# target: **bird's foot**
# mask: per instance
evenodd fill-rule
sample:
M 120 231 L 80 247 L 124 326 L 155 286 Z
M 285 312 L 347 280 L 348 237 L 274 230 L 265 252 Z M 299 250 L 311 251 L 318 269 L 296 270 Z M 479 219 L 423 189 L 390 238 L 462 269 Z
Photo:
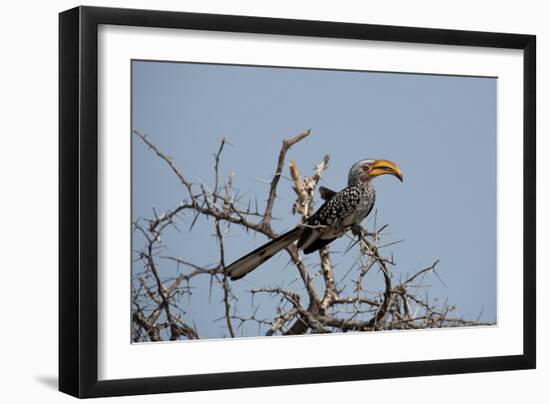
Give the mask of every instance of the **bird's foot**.
M 363 227 L 359 224 L 354 224 L 353 226 L 352 224 L 351 230 L 354 235 L 360 237 L 360 236 L 365 234 L 365 231 Z

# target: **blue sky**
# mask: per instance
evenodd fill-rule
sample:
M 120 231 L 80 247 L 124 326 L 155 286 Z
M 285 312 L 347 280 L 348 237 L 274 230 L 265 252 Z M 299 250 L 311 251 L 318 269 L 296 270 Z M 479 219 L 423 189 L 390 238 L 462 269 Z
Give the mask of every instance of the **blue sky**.
M 391 270 L 397 280 L 439 260 L 438 273 L 446 285 L 433 276 L 426 277 L 427 290 L 418 293 L 457 305 L 457 315 L 472 319 L 496 320 L 496 78 L 488 78 L 281 68 L 133 61 L 133 128 L 147 134 L 150 140 L 171 157 L 188 179 L 213 183 L 213 156 L 223 136 L 232 144 L 225 149 L 220 169 L 223 176 L 235 171 L 234 185 L 263 208 L 274 169 L 282 140 L 308 129 L 312 129 L 312 135 L 291 149 L 286 160 L 296 159 L 303 174 L 308 174 L 326 153 L 331 157 L 329 168 L 324 174 L 321 184 L 336 190 L 344 188 L 349 167 L 362 158 L 385 158 L 396 162 L 403 172 L 406 181 L 402 184 L 393 177 L 383 176 L 374 180 L 378 223 L 390 225 L 383 241 L 405 240 L 386 249 L 398 265 Z M 137 138 L 133 136 L 133 218 L 151 217 L 153 207 L 159 212 L 175 207 L 185 196 L 184 190 L 164 163 Z M 191 220 L 184 217 L 182 233 L 169 229 L 163 240 L 170 254 L 205 266 L 216 262 L 218 255 L 211 221 L 200 219 L 190 234 L 185 227 Z M 197 281 L 186 311 L 204 337 L 223 337 L 227 333 L 223 322 L 212 321 L 224 315 L 219 296 L 208 297 L 207 278 Z M 287 266 L 287 255 L 283 252 L 232 286 L 245 313 L 251 307 L 248 289 L 266 286 L 288 286 L 295 274 Z M 291 228 L 300 220 L 290 212 L 294 196 L 289 179 L 282 178 L 274 211 L 274 229 L 281 232 Z M 261 236 L 247 235 L 233 227 L 226 244 L 226 261 L 231 262 L 267 240 Z M 337 278 L 347 272 L 354 258 L 352 253 L 342 254 L 350 240 L 342 238 L 331 245 Z M 175 263 L 158 260 L 161 276 L 172 277 L 179 273 Z M 372 273 L 367 280 L 366 289 L 380 289 L 380 274 Z M 274 310 L 267 300 L 258 311 L 268 317 Z M 244 327 L 243 333 L 256 336 L 257 327 Z M 144 239 L 134 234 L 134 248 L 140 248 Z M 372 226 L 373 214 L 363 223 Z M 133 269 L 142 270 L 138 262 Z

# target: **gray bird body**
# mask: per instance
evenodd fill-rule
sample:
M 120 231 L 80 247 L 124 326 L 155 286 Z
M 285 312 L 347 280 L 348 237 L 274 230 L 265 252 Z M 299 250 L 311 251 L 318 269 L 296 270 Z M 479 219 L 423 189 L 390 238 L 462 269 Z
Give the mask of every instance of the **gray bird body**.
M 298 247 L 303 249 L 304 253 L 308 254 L 317 250 L 337 238 L 342 236 L 351 227 L 362 222 L 367 216 L 373 208 L 375 201 L 375 191 L 373 186 L 368 181 L 367 183 L 349 186 L 337 193 L 330 199 L 324 203 L 318 211 L 307 220 L 298 242 Z
M 225 268 L 232 280 L 240 279 L 277 253 L 296 241 L 298 246 L 306 255 L 318 250 L 343 235 L 352 227 L 361 223 L 369 214 L 375 204 L 375 191 L 370 181 L 367 169 L 371 169 L 377 161 L 373 160 L 362 160 L 351 167 L 348 177 L 348 186 L 336 193 L 321 186 L 320 190 L 321 194 L 326 201 L 317 211 L 302 224 L 274 239 L 239 259 Z M 397 172 L 396 176 L 402 180 L 401 173 Z

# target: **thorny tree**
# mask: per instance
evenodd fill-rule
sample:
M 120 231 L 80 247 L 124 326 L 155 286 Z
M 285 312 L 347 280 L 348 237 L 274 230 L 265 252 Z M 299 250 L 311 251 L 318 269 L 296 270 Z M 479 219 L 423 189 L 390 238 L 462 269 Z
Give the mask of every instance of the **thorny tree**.
M 346 252 L 353 249 L 357 255 L 354 266 L 340 281 L 336 281 L 329 246 L 319 250 L 319 264 L 307 266 L 294 244 L 285 249 L 299 281 L 285 287 L 258 285 L 248 291 L 252 298 L 252 305 L 246 304 L 232 292 L 232 285 L 225 272 L 225 238 L 229 230 L 253 232 L 272 239 L 278 236 L 271 224 L 278 186 L 285 167 L 286 154 L 291 147 L 311 134 L 307 131 L 283 141 L 264 210 L 251 209 L 250 204 L 237 196 L 232 174 L 223 180 L 218 169 L 226 142 L 223 138 L 213 160 L 214 180 L 210 188 L 204 183 L 194 184 L 181 172 L 173 161 L 141 132 L 133 131 L 135 135 L 165 162 L 181 184 L 187 196 L 174 207 L 161 213 L 153 211 L 153 218 L 136 220 L 133 224 L 134 231 L 142 234 L 145 244 L 133 254 L 142 270 L 134 269 L 132 277 L 132 340 L 136 342 L 201 338 L 201 331 L 193 322 L 193 313 L 186 310 L 187 302 L 191 297 L 193 284 L 199 277 L 209 277 L 211 288 L 220 288 L 223 297 L 220 302 L 212 302 L 212 309 L 219 312 L 227 330 L 227 337 L 241 336 L 238 330 L 247 322 L 257 323 L 259 329 L 265 336 L 316 333 L 410 329 L 492 324 L 453 317 L 454 307 L 446 303 L 439 307 L 418 292 L 425 275 L 436 274 L 437 261 L 407 278 L 396 281 L 392 275 L 393 257 L 381 255 L 381 249 L 394 243 L 382 244 L 381 240 L 387 225 L 378 227 L 375 220 L 371 231 L 364 228 L 357 229 L 349 236 L 350 244 Z M 207 266 L 171 255 L 162 242 L 163 232 L 170 226 L 175 226 L 184 217 L 193 217 L 188 222 L 191 230 L 199 217 L 204 217 L 212 223 L 218 246 L 217 265 Z M 314 210 L 315 194 L 323 172 L 327 169 L 329 160 L 328 154 L 315 168 L 311 176 L 302 177 L 295 161 L 290 162 L 289 169 L 296 198 L 291 211 L 301 216 L 303 222 Z M 162 278 L 159 271 L 159 260 L 173 260 L 182 270 L 176 278 Z M 382 290 L 374 292 L 365 289 L 364 278 L 375 268 L 384 280 Z M 258 317 L 253 300 L 260 298 L 271 300 L 272 315 L 266 318 Z M 320 186 L 318 190 L 323 199 L 328 191 Z

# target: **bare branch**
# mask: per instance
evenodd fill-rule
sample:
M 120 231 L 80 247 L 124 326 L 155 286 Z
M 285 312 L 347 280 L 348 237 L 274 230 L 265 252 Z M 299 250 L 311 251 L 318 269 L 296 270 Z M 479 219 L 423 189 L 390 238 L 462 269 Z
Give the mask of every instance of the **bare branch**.
M 179 179 L 180 181 L 187 189 L 190 197 L 193 199 L 192 187 L 190 182 L 187 181 L 173 162 L 170 158 L 169 158 L 156 147 L 153 143 L 149 142 L 145 135 L 136 130 L 132 131 L 157 154 L 160 158 L 166 162 Z
M 224 295 L 225 317 L 228 330 L 231 337 L 234 338 L 235 334 L 232 326 L 231 319 L 230 310 L 231 310 L 229 298 L 229 287 L 227 275 L 227 271 L 223 270 L 223 278 L 222 287 Z M 218 239 L 220 252 L 220 263 L 222 268 L 225 268 L 224 238 L 222 233 L 220 229 L 220 223 L 216 221 L 216 234 Z
M 280 179 L 283 170 L 284 164 L 285 159 L 287 151 L 295 144 L 310 135 L 311 129 L 306 131 L 295 136 L 295 137 L 283 140 L 282 148 L 281 148 L 275 173 L 271 182 L 269 194 L 263 220 L 262 222 L 264 226 L 270 227 L 270 222 L 272 217 L 272 213 L 275 197 L 276 199 L 276 189 Z

